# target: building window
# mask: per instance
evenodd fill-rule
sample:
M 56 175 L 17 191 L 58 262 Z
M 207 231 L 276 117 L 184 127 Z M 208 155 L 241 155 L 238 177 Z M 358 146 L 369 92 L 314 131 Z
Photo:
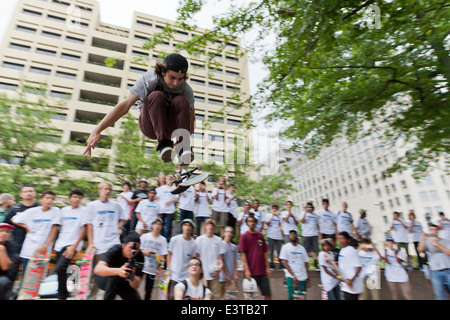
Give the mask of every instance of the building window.
M 36 73 L 38 74 L 49 75 L 51 74 L 51 70 L 37 67 L 30 67 L 30 72 Z
M 24 32 L 32 33 L 36 33 L 36 29 L 28 27 L 17 25 L 16 28 L 16 30 Z
M 15 63 L 7 62 L 3 62 L 3 67 L 11 69 L 19 70 L 23 70 L 24 69 L 24 65 Z
M 36 49 L 36 53 L 37 53 L 49 56 L 56 56 L 56 51 L 49 50 L 45 49 L 38 48 Z
M 428 199 L 427 192 L 424 191 L 419 193 L 420 195 L 421 200 L 423 201 L 427 201 Z
M 431 191 L 429 191 L 429 193 L 432 201 L 433 200 L 439 200 L 439 197 L 437 191 L 433 190 Z

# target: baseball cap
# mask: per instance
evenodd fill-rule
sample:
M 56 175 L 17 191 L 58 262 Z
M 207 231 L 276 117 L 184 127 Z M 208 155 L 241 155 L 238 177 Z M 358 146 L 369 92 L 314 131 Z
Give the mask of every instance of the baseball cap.
M 386 241 L 393 241 L 394 243 L 394 241 L 393 237 L 386 237 Z
M 10 229 L 11 230 L 15 229 L 16 228 L 12 225 L 7 223 L 0 223 L 0 228 L 5 228 L 5 227 Z
M 182 225 L 187 222 L 188 223 L 189 223 L 193 226 L 191 227 L 195 227 L 195 225 L 192 219 L 186 218 L 188 219 L 184 219 L 182 222 Z
M 141 182 L 147 182 L 145 183 L 149 182 L 144 178 L 142 178 L 138 181 Z
M 14 199 L 14 196 L 8 193 L 4 193 L 0 194 L 0 205 L 4 203 L 6 201 L 4 200 L 10 199 Z
M 164 64 L 166 64 L 168 70 L 171 70 L 180 73 L 187 73 L 188 67 L 188 63 L 186 59 L 186 58 L 179 54 L 175 53 L 170 53 L 172 54 L 167 55 L 163 61 Z

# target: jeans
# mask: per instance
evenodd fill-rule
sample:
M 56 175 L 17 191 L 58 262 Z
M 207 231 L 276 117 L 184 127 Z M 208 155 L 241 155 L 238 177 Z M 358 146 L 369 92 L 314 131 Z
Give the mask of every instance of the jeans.
M 169 244 L 172 233 L 172 224 L 174 213 L 162 213 L 161 216 L 163 220 L 163 225 L 164 225 L 162 234 L 166 239 Z
M 105 291 L 104 300 L 115 300 L 116 295 L 120 296 L 122 300 L 141 300 L 140 296 L 137 290 L 131 287 L 128 281 L 118 276 L 109 276 L 105 277 L 99 276 L 95 276 L 96 281 L 99 288 Z
M 450 269 L 445 269 L 441 270 L 430 270 L 430 276 L 433 289 L 436 301 L 437 300 L 446 300 L 446 293 L 450 295 Z
M 274 249 L 276 249 L 278 259 L 280 253 L 282 240 L 278 240 L 270 238 L 267 239 L 269 239 L 270 263 L 271 268 L 273 268 L 275 267 L 274 260 Z M 283 266 L 281 260 L 279 259 L 279 266 L 281 270 Z
M 328 298 L 328 300 L 341 300 L 340 288 L 339 284 L 334 287 L 334 288 L 327 292 Z
M 196 235 L 199 236 L 201 235 L 201 226 L 204 221 L 210 218 L 208 217 L 196 217 Z
M 12 287 L 12 281 L 6 276 L 0 276 L 0 300 L 9 300 L 10 295 Z
M 63 299 L 65 300 L 69 295 L 69 293 L 67 289 L 67 271 L 71 259 L 66 258 L 63 254 L 66 251 L 67 247 L 67 246 L 60 250 L 60 252 L 58 252 L 56 265 L 56 269 L 58 276 L 58 297 L 59 299 Z

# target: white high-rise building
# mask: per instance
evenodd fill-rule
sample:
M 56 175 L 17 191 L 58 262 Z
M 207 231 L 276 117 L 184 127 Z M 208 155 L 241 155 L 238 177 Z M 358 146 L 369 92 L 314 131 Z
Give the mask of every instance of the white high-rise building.
M 330 146 L 322 149 L 318 156 L 313 159 L 308 159 L 299 152 L 287 152 L 287 147 L 281 146 L 276 159 L 285 159 L 289 155 L 289 161 L 285 161 L 289 166 L 290 173 L 295 177 L 293 184 L 296 190 L 289 196 L 301 212 L 307 201 L 312 201 L 317 211 L 322 207 L 322 199 L 327 198 L 330 202 L 330 210 L 334 212 L 341 210 L 343 201 L 348 202 L 348 211 L 352 213 L 355 223 L 359 218 L 359 210 L 364 208 L 367 212 L 367 218 L 372 226 L 372 240 L 376 243 L 381 243 L 389 233 L 389 229 L 394 211 L 400 212 L 402 219 L 407 220 L 409 211 L 413 210 L 416 215 L 416 219 L 421 222 L 426 232 L 428 222 L 436 222 L 439 218 L 439 212 L 444 212 L 448 218 L 450 214 L 450 177 L 445 172 L 445 164 L 442 160 L 432 164 L 433 170 L 423 179 L 417 182 L 413 177 L 411 169 L 395 173 L 390 177 L 383 178 L 381 173 L 391 165 L 397 157 L 402 156 L 406 149 L 394 143 L 385 144 L 377 132 L 350 145 L 345 138 L 335 139 Z

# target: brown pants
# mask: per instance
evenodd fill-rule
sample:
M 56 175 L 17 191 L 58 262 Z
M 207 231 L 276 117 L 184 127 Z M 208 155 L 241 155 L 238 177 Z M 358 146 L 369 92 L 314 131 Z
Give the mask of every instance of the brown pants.
M 173 145 L 171 142 L 173 131 L 177 129 L 186 129 L 189 133 L 190 127 L 190 111 L 189 104 L 185 97 L 181 96 L 174 97 L 170 106 L 166 105 L 165 97 L 163 93 L 158 91 L 154 91 L 148 95 L 143 103 L 139 118 L 139 126 L 143 134 L 152 140 L 165 141 L 162 143 Z M 161 144 L 158 144 L 156 151 L 162 148 Z M 181 142 L 181 139 L 176 140 Z

